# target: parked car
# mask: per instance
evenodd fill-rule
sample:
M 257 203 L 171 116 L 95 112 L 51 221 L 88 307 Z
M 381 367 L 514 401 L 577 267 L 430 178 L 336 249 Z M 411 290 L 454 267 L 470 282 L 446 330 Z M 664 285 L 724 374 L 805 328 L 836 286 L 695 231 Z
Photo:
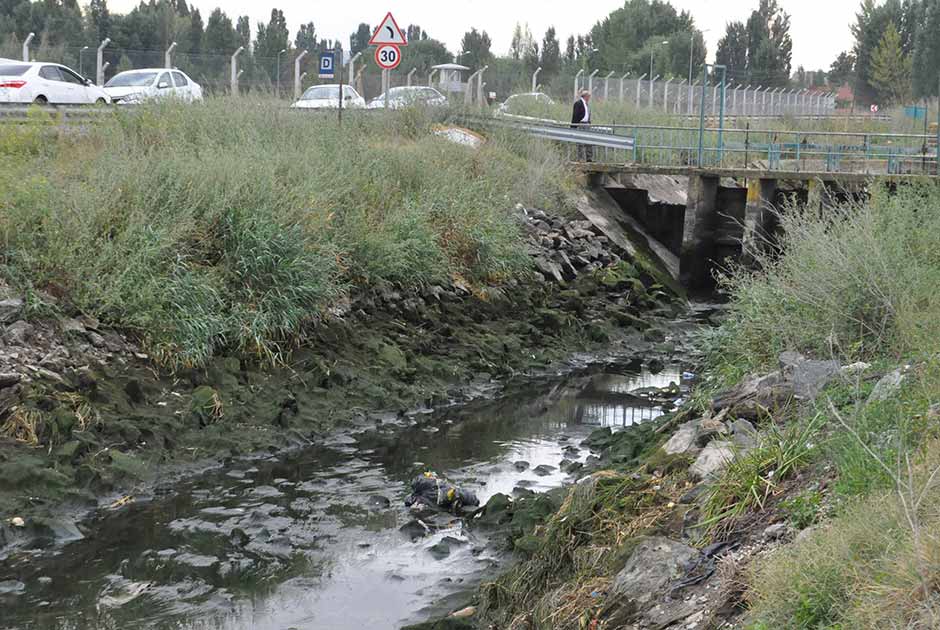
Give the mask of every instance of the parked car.
M 428 107 L 442 107 L 448 105 L 447 97 L 434 88 L 423 86 L 405 86 L 392 88 L 388 91 L 389 109 L 400 109 L 414 105 Z M 377 109 L 385 107 L 385 93 L 369 102 L 368 109 Z
M 518 114 L 527 115 L 534 109 L 540 109 L 555 105 L 555 101 L 546 94 L 539 92 L 532 92 L 513 95 L 508 98 L 497 110 L 497 114 Z
M 110 98 L 104 90 L 94 85 L 92 81 L 81 76 L 77 73 L 63 65 L 51 63 L 5 61 L 0 63 L 0 103 L 72 105 L 85 104 L 105 104 L 110 102 Z
M 339 107 L 339 84 L 316 85 L 306 90 L 298 101 L 290 107 L 297 109 L 335 109 Z M 366 104 L 362 96 L 350 85 L 343 85 L 343 108 L 365 108 Z
M 126 71 L 117 74 L 105 84 L 104 89 L 116 104 L 135 104 L 148 100 L 168 98 L 176 98 L 188 102 L 201 101 L 203 97 L 202 88 L 186 74 L 176 69 L 164 69 L 157 68 Z

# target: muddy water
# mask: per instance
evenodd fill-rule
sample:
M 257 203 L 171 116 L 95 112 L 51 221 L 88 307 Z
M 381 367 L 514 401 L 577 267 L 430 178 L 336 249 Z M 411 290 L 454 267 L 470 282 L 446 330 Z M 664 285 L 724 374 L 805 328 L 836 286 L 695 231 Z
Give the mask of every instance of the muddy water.
M 431 531 L 425 531 L 403 505 L 408 481 L 417 473 L 430 468 L 475 491 L 484 503 L 492 494 L 550 490 L 570 479 L 559 467 L 563 459 L 584 462 L 590 453 L 579 447 L 581 440 L 599 426 L 623 427 L 661 415 L 659 404 L 648 400 L 650 389 L 681 383 L 680 370 L 669 368 L 654 376 L 635 363 L 591 367 L 564 378 L 545 378 L 492 402 L 402 417 L 376 417 L 336 433 L 323 443 L 285 458 L 234 462 L 223 470 L 193 480 L 170 497 L 151 497 L 114 512 L 105 511 L 82 527 L 86 538 L 56 547 L 19 553 L 0 564 L 0 628 L 97 630 L 103 628 L 389 629 L 427 618 L 461 602 L 481 579 L 495 574 L 506 560 L 504 541 L 447 514 L 428 520 Z

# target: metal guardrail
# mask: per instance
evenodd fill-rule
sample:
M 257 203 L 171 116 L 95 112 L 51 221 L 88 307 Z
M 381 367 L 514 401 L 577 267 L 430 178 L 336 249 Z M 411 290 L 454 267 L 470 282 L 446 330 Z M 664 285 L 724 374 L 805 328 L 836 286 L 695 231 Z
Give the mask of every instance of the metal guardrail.
M 937 176 L 940 159 L 936 134 L 900 134 L 857 132 L 800 131 L 680 126 L 631 125 L 617 124 L 592 127 L 588 130 L 577 130 L 557 121 L 503 115 L 497 118 L 463 117 L 470 126 L 514 128 L 528 134 L 574 145 L 588 145 L 601 149 L 593 155 L 598 162 L 662 167 L 711 168 L 732 168 L 758 171 L 807 172 L 823 172 L 878 175 L 917 174 Z M 581 155 L 569 150 L 568 158 L 576 162 Z
M 108 107 L 75 105 L 71 106 L 11 105 L 0 105 L 0 124 L 7 123 L 22 123 L 47 119 L 59 122 L 74 123 L 86 121 L 114 113 L 114 108 Z

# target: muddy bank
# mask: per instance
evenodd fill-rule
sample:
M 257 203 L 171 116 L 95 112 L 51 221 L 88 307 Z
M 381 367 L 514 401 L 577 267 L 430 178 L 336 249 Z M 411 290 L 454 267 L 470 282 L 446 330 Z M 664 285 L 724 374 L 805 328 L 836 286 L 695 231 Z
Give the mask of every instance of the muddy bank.
M 416 407 L 433 408 L 497 392 L 505 378 L 543 369 L 574 351 L 616 347 L 631 339 L 661 342 L 665 337 L 658 324 L 685 306 L 672 300 L 588 225 L 534 212 L 519 211 L 535 271 L 530 280 L 482 287 L 465 285 L 458 277 L 452 283 L 411 290 L 385 285 L 358 294 L 336 309 L 331 318 L 310 331 L 284 368 L 270 370 L 245 356 L 217 358 L 207 369 L 167 373 L 157 369 L 135 343 L 132 331 L 119 331 L 71 311 L 50 293 L 37 300 L 5 288 L 0 310 L 3 331 L 0 349 L 0 494 L 0 547 L 29 540 L 66 538 L 71 525 L 49 516 L 76 513 L 104 504 L 130 502 L 136 493 L 166 490 L 173 482 L 207 466 L 250 453 L 308 445 L 329 428 L 382 409 L 398 415 Z

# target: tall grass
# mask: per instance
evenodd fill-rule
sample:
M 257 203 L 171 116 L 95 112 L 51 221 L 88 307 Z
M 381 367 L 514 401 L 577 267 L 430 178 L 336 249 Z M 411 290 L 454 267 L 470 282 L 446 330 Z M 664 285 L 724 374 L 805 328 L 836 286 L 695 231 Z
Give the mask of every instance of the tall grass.
M 940 201 L 940 191 L 932 184 L 900 186 L 895 192 L 877 188 L 869 202 L 841 206 L 820 212 L 794 206 L 779 213 L 780 233 L 778 248 L 759 255 L 760 271 L 738 269 L 720 279 L 732 298 L 729 317 L 711 343 L 713 363 L 738 367 L 738 371 L 763 368 L 773 365 L 779 352 L 796 349 L 820 356 L 836 355 L 852 359 L 912 356 L 934 353 L 940 346 L 940 295 L 936 290 L 940 277 L 940 215 L 935 210 Z
M 559 159 L 545 149 L 494 140 L 479 150 L 455 145 L 431 134 L 432 117 L 417 110 L 377 115 L 349 115 L 340 128 L 332 115 L 290 111 L 266 100 L 220 99 L 193 106 L 158 104 L 125 111 L 79 132 L 0 130 L 0 272 L 12 282 L 46 290 L 111 323 L 137 331 L 156 357 L 170 366 L 199 365 L 221 349 L 234 349 L 276 362 L 334 300 L 353 288 L 388 281 L 410 286 L 445 281 L 456 274 L 476 283 L 508 278 L 528 271 L 518 229 L 507 211 L 516 203 L 547 206 L 565 203 L 568 182 Z M 536 170 L 527 152 L 540 155 Z

